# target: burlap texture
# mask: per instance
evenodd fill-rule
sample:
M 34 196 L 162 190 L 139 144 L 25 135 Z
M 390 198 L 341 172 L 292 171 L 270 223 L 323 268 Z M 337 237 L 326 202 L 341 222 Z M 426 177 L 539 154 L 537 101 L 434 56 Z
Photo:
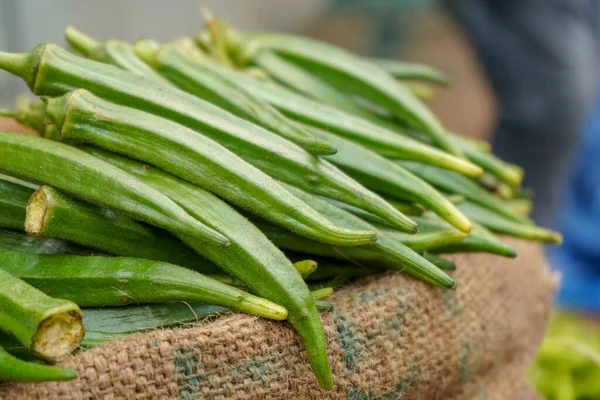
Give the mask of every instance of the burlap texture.
M 359 400 L 424 399 L 468 399 L 529 400 L 538 398 L 525 382 L 525 376 L 544 333 L 551 304 L 551 295 L 556 282 L 549 274 L 539 246 L 519 241 L 507 240 L 520 254 L 513 260 L 487 255 L 458 255 L 453 258 L 459 267 L 454 275 L 460 285 L 455 292 L 433 288 L 397 273 L 388 273 L 364 279 L 337 292 L 333 300 L 335 311 L 322 315 L 329 343 L 329 356 L 335 383 L 333 391 L 325 392 L 318 387 L 307 363 L 303 345 L 289 326 L 244 315 L 233 315 L 189 328 L 167 329 L 141 334 L 75 355 L 62 364 L 79 370 L 79 379 L 70 382 L 35 384 L 6 384 L 0 387 L 0 399 L 11 399 L 350 399 Z

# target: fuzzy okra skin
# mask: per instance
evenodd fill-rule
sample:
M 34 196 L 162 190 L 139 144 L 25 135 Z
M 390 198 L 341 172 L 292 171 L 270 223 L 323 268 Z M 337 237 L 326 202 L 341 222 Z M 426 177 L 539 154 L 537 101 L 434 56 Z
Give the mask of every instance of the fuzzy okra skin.
M 154 224 L 168 230 L 193 236 L 204 241 L 210 245 L 227 245 L 228 241 L 226 237 L 195 220 L 166 196 L 142 183 L 130 175 L 77 149 L 64 144 L 36 137 L 14 133 L 0 132 L 0 170 L 17 176 L 51 185 L 73 195 L 123 212 L 137 219 Z
M 447 192 L 461 194 L 470 200 L 498 214 L 515 221 L 520 222 L 526 222 L 527 219 L 516 213 L 474 182 L 461 175 L 432 166 L 419 163 L 404 161 L 406 162 L 398 162 L 399 165 L 430 184 Z
M 25 212 L 25 207 L 28 200 L 34 191 L 33 189 L 16 183 L 5 180 L 0 177 L 0 227 L 18 230 L 24 230 Z
M 560 233 L 525 223 L 521 223 L 510 220 L 472 202 L 464 202 L 458 205 L 459 209 L 466 215 L 473 220 L 479 223 L 493 232 L 522 238 L 527 240 L 538 241 L 550 244 L 560 244 L 562 241 L 562 236 Z
M 16 266 L 12 264 L 12 260 L 2 260 L 0 271 L 0 329 L 11 334 L 35 356 L 51 362 L 59 361 L 74 351 L 83 337 L 85 330 L 81 321 L 81 311 L 76 304 L 68 300 L 50 297 L 17 277 L 13 272 Z M 30 255 L 22 253 L 11 253 L 15 254 L 22 254 L 25 258 Z M 8 253 L 2 252 L 0 256 Z
M 446 131 L 430 110 L 414 97 L 403 85 L 382 69 L 366 60 L 354 55 L 343 49 L 315 40 L 298 36 L 267 33 L 254 33 L 236 37 L 240 40 L 233 39 L 233 46 L 238 48 L 242 60 L 250 60 L 261 51 L 265 49 L 274 51 L 300 66 L 310 71 L 333 86 L 362 96 L 387 109 L 393 114 L 415 127 L 421 129 L 426 133 L 442 148 L 448 152 L 457 156 L 462 156 L 462 152 L 450 139 Z
M 115 165 L 138 177 L 139 179 L 166 194 L 195 216 L 230 236 L 232 244 L 227 252 L 219 252 L 201 245 L 198 241 L 182 239 L 191 247 L 243 282 L 255 293 L 281 305 L 288 310 L 288 320 L 300 335 L 305 343 L 310 364 L 321 386 L 325 388 L 332 388 L 332 380 L 328 364 L 326 342 L 323 328 L 312 296 L 298 272 L 287 257 L 264 236 L 261 231 L 226 203 L 207 191 L 157 169 L 129 159 L 95 148 L 85 148 L 91 154 Z
M 45 293 L 75 302 L 83 307 L 116 306 L 132 303 L 152 303 L 172 301 L 195 301 L 227 307 L 238 311 L 276 320 L 283 320 L 288 316 L 285 308 L 265 299 L 260 298 L 185 268 L 162 262 L 132 258 L 118 257 L 103 257 L 64 255 L 37 255 L 13 252 L 0 252 L 0 265 L 5 266 L 6 270 Z
M 471 223 L 457 208 L 440 193 L 421 179 L 392 162 L 365 148 L 350 141 L 316 128 L 310 128 L 313 134 L 324 138 L 337 146 L 339 150 L 338 154 L 328 159 L 367 187 L 378 192 L 394 197 L 398 197 L 419 203 L 432 210 L 458 229 L 464 232 L 469 232 L 471 228 Z
M 174 122 L 146 113 L 110 103 L 99 98 L 84 90 L 79 89 L 64 96 L 48 100 L 47 115 L 60 130 L 63 138 L 81 141 L 141 160 L 161 168 L 221 196 L 237 205 L 296 232 L 325 242 L 351 246 L 369 243 L 376 239 L 375 232 L 345 230 L 336 227 L 287 191 L 278 183 L 215 142 Z
M 136 55 L 129 43 L 113 40 L 102 43 L 98 42 L 91 37 L 72 27 L 65 28 L 65 39 L 74 50 L 83 56 L 91 59 L 115 66 L 152 80 L 160 84 L 170 84 L 166 80 L 140 59 Z
M 36 363 L 23 361 L 11 355 L 0 346 L 0 381 L 34 382 L 61 381 L 76 379 L 77 375 L 75 370 L 66 368 L 42 365 Z
M 223 68 L 208 62 L 203 63 L 192 60 L 174 47 L 167 45 L 152 50 L 149 44 L 137 49 L 139 55 L 162 74 L 183 89 L 228 110 L 237 115 L 274 131 L 280 131 L 284 128 L 293 129 L 308 136 L 312 142 L 329 143 L 307 134 L 307 128 L 292 123 L 269 104 L 256 98 L 242 87 L 238 86 L 228 78 L 229 74 L 223 72 Z M 293 156 L 295 146 L 288 148 L 287 163 L 281 160 L 274 160 L 267 155 L 261 155 L 254 149 L 243 147 L 236 147 L 231 150 L 244 159 L 275 178 L 313 193 L 333 198 L 359 207 L 397 223 L 398 227 L 407 231 L 415 231 L 415 226 L 395 209 L 378 196 L 344 174 L 326 161 L 307 154 L 303 156 L 299 153 Z M 281 147 L 276 153 L 286 154 Z M 319 154 L 332 154 L 332 152 L 322 152 Z M 236 101 L 240 94 L 243 98 Z M 295 157 L 294 163 L 289 162 Z M 286 138 L 295 141 L 287 135 Z M 264 123 L 268 118 L 269 124 Z
M 482 168 L 470 162 L 413 139 L 399 136 L 396 132 L 364 118 L 359 117 L 331 106 L 317 102 L 279 86 L 265 82 L 259 81 L 240 73 L 223 69 L 223 74 L 227 74 L 231 80 L 265 101 L 269 102 L 292 120 L 322 129 L 360 144 L 371 150 L 389 158 L 420 161 L 458 172 L 471 177 L 479 177 L 482 173 Z
M 384 232 L 389 236 L 413 250 L 417 252 L 421 252 L 431 250 L 459 242 L 468 237 L 469 235 L 455 230 L 442 230 L 433 232 L 421 233 L 411 235 L 384 227 L 377 227 L 380 231 Z
M 175 45 L 169 44 L 162 46 L 154 42 L 142 41 L 135 45 L 135 53 L 159 73 L 179 88 L 220 107 L 243 119 L 248 120 L 274 133 L 295 143 L 309 152 L 316 155 L 328 155 L 335 154 L 337 149 L 328 143 L 310 135 L 302 129 L 294 125 L 276 109 L 268 103 L 263 101 L 241 87 L 234 84 L 224 75 L 220 72 L 222 68 L 210 60 L 196 61 L 191 59 Z
M 159 234 L 151 229 L 117 213 L 75 200 L 48 186 L 41 186 L 22 207 L 28 206 L 25 221 L 25 230 L 29 235 L 57 238 L 100 250 L 113 255 L 141 258 L 166 262 L 191 268 L 204 273 L 218 273 L 220 269 L 209 263 L 182 243 L 166 234 Z
M 375 229 L 378 233 L 378 239 L 373 245 L 349 248 L 338 248 L 306 239 L 285 231 L 273 225 L 260 221 L 256 222 L 270 240 L 283 249 L 329 257 L 363 261 L 404 272 L 416 278 L 437 286 L 448 288 L 455 288 L 456 284 L 454 280 L 406 246 L 390 237 L 384 232 L 355 216 L 330 204 L 324 200 L 295 188 L 289 187 L 289 190 L 334 223 L 350 228 L 361 229 Z
M 450 83 L 447 76 L 443 73 L 436 69 L 424 64 L 394 60 L 372 58 L 368 60 L 384 70 L 395 78 L 402 80 L 420 80 L 436 84 L 440 86 L 447 87 Z

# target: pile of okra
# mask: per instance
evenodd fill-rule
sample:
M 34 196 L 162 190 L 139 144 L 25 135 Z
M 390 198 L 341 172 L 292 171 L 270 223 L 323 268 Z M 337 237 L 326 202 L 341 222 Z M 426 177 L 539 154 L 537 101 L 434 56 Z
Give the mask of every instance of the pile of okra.
M 456 266 L 442 256 L 452 253 L 484 252 L 504 257 L 517 256 L 495 233 L 549 243 L 560 243 L 559 234 L 535 226 L 529 218 L 530 194 L 520 187 L 524 171 L 493 156 L 487 143 L 448 133 L 425 104 L 435 88 L 449 84 L 441 72 L 420 64 L 363 58 L 335 46 L 298 36 L 264 32 L 242 32 L 209 15 L 201 33 L 164 44 L 145 39 L 132 44 L 114 40 L 101 43 L 71 27 L 65 32 L 71 51 L 54 44 L 44 43 L 23 54 L 0 52 L 0 68 L 23 79 L 37 98 L 19 97 L 15 109 L 0 112 L 37 132 L 37 136 L 0 131 L 0 364 L 0 380 L 37 381 L 74 379 L 76 371 L 33 361 L 58 362 L 80 348 L 90 348 L 140 331 L 189 323 L 231 312 L 241 312 L 289 323 L 303 340 L 312 372 L 323 389 L 333 388 L 320 312 L 330 311 L 334 305 L 325 300 L 336 289 L 359 277 L 393 269 L 429 284 L 451 290 L 458 284 L 447 272 Z

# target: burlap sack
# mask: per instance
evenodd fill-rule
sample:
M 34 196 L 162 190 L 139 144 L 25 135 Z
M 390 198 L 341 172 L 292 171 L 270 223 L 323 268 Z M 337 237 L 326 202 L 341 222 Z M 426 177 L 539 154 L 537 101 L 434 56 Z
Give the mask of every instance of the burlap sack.
M 556 280 L 550 277 L 539 246 L 509 239 L 520 255 L 514 260 L 487 255 L 461 255 L 453 257 L 459 268 L 454 274 L 460 285 L 455 292 L 436 289 L 394 272 L 364 279 L 340 291 L 334 297 L 335 311 L 322 316 L 329 343 L 329 357 L 336 387 L 328 393 L 319 389 L 308 366 L 303 346 L 289 326 L 244 315 L 233 315 L 194 327 L 162 330 L 141 334 L 78 354 L 62 364 L 78 369 L 79 378 L 73 382 L 34 384 L 6 384 L 0 387 L 0 398 L 5 399 L 281 399 L 352 399 L 357 400 L 426 399 L 467 399 L 530 400 L 537 397 L 525 382 L 525 376 L 544 333 Z

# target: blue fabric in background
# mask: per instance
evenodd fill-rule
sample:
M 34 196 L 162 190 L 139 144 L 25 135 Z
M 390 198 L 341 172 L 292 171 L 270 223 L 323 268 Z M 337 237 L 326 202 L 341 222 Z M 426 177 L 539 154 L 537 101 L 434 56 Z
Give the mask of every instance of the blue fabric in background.
M 562 273 L 562 283 L 556 298 L 557 306 L 600 314 L 600 98 L 598 98 L 592 113 L 584 128 L 582 142 L 574 158 L 574 167 L 571 177 L 566 184 L 566 197 L 557 218 L 557 228 L 564 234 L 564 242 L 562 246 L 550 248 L 551 265 Z

